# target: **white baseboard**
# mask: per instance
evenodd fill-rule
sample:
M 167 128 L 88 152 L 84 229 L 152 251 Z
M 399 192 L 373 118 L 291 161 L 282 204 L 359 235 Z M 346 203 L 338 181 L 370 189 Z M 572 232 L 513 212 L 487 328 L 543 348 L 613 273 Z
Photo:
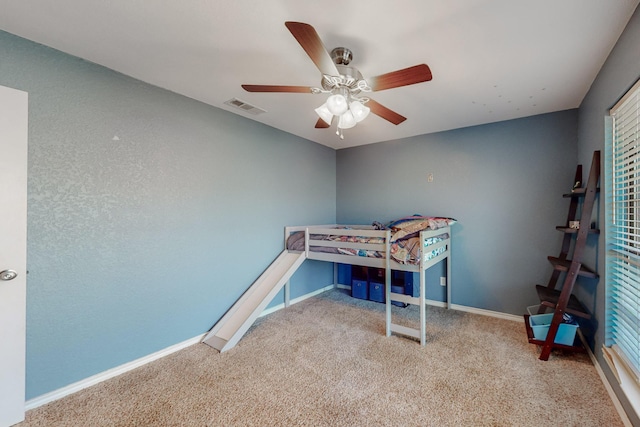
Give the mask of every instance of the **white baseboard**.
M 426 301 L 427 305 L 439 307 L 443 308 L 447 308 L 447 304 L 446 302 L 428 299 L 426 299 Z
M 451 304 L 450 309 L 472 313 L 482 315 L 499 318 L 507 320 L 514 321 L 523 322 L 523 317 L 521 316 L 498 312 L 466 306 L 461 305 L 457 304 Z M 426 301 L 427 305 L 439 307 L 443 308 L 447 308 L 447 302 L 428 299 Z M 335 287 L 341 289 L 350 290 L 352 286 L 340 284 L 336 284 Z M 328 287 L 327 290 L 332 288 Z
M 427 305 L 428 305 L 441 307 L 446 308 L 447 306 L 446 302 L 443 302 L 434 300 L 426 299 Z M 351 290 L 351 285 L 337 284 L 336 283 L 335 288 L 347 290 Z M 329 286 L 327 290 L 331 288 Z
M 290 301 L 290 305 L 295 304 L 312 297 L 333 289 L 336 287 L 334 285 L 330 285 L 325 287 L 293 299 Z M 281 309 L 285 308 L 285 304 L 283 303 L 274 306 L 266 309 L 258 316 L 261 317 L 270 314 Z
M 195 337 L 135 360 L 113 368 L 53 391 L 29 400 L 25 404 L 25 410 L 30 410 L 59 399 L 122 374 L 176 352 L 190 346 L 201 342 L 207 334 L 205 333 Z M 334 284 L 315 291 L 291 300 L 291 304 L 294 304 L 334 288 Z M 269 314 L 284 308 L 284 303 L 263 311 L 260 316 Z
M 607 378 L 590 348 L 580 330 L 578 330 L 578 334 L 595 368 L 621 419 L 621 420 L 626 427 L 633 427 L 624 409 L 617 396 L 613 390 Z M 503 313 L 471 307 L 454 304 L 452 304 L 451 309 L 457 310 L 509 320 L 522 322 L 524 317 L 515 315 Z
M 77 382 L 29 400 L 25 404 L 25 410 L 30 410 L 59 399 L 122 374 L 202 341 L 206 334 L 205 333 L 171 346 L 159 351 L 84 379 Z M 452 309 L 511 320 L 515 320 L 522 321 L 522 317 L 518 316 L 469 307 L 452 304 Z M 294 299 L 290 303 L 292 305 L 335 288 L 344 289 L 352 289 L 347 285 L 336 284 L 338 285 L 330 285 Z M 259 316 L 263 316 L 285 308 L 283 303 L 263 311 Z M 447 308 L 446 302 L 431 300 L 426 300 L 429 305 Z
M 102 372 L 69 385 L 29 400 L 25 404 L 25 410 L 30 410 L 59 399 L 127 372 L 151 362 L 195 344 L 200 343 L 206 334 L 202 334 L 154 353 L 124 364 Z
M 633 427 L 633 426 L 616 394 L 610 384 L 598 361 L 580 330 L 578 328 L 578 335 L 594 366 L 618 413 L 623 423 L 626 427 Z
M 451 304 L 451 309 L 482 315 L 499 318 L 512 321 L 523 322 L 523 316 L 516 315 L 488 310 L 472 307 L 455 304 Z

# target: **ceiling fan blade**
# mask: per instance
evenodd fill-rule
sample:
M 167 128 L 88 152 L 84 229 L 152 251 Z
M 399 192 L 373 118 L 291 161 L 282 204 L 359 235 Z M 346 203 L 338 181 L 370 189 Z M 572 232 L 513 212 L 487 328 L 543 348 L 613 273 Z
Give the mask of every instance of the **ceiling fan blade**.
M 388 121 L 396 125 L 401 123 L 407 119 L 403 116 L 385 107 L 372 99 L 368 99 L 370 100 L 365 104 L 370 108 L 371 112 Z
M 430 68 L 425 64 L 418 65 L 403 69 L 377 76 L 367 80 L 367 82 L 373 91 L 379 91 L 387 89 L 405 86 L 432 80 L 432 74 Z
M 294 37 L 312 60 L 321 73 L 333 76 L 339 76 L 339 73 L 334 62 L 324 46 L 315 29 L 310 24 L 288 21 L 284 23 Z
M 321 118 L 320 117 L 316 123 L 315 128 L 320 129 L 328 128 L 332 125 L 326 122 Z
M 312 93 L 312 88 L 305 86 L 297 86 L 275 85 L 241 85 L 243 89 L 249 92 L 276 92 L 299 93 Z

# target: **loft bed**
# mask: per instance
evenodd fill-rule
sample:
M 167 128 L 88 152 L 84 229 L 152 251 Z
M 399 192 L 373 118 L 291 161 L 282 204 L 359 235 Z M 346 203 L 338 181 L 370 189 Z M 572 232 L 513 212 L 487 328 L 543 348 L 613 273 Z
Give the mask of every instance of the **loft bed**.
M 426 343 L 426 270 L 446 259 L 447 307 L 451 305 L 451 227 L 456 221 L 449 218 L 413 216 L 395 221 L 386 226 L 376 223 L 370 226 L 362 225 L 326 225 L 285 227 L 285 246 L 289 252 L 305 253 L 307 259 L 385 269 L 386 336 L 395 333 L 419 339 L 422 346 Z M 391 300 L 420 306 L 420 330 L 392 323 Z M 391 270 L 420 273 L 419 293 L 417 297 L 391 292 Z

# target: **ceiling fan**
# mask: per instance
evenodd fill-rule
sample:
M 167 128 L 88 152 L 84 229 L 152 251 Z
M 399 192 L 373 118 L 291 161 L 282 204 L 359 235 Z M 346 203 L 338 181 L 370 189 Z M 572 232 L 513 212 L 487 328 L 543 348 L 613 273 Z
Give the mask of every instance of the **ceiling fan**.
M 315 29 L 310 24 L 289 21 L 284 24 L 308 55 L 322 74 L 321 87 L 274 85 L 241 85 L 247 92 L 311 93 L 316 94 L 322 93 L 331 94 L 323 105 L 315 110 L 320 117 L 314 128 L 329 128 L 335 117 L 338 117 L 337 134 L 343 139 L 343 130 L 351 128 L 364 119 L 370 112 L 396 125 L 402 123 L 406 118 L 371 99 L 360 94 L 410 85 L 432 80 L 431 70 L 425 63 L 377 76 L 365 80 L 357 69 L 349 65 L 353 56 L 349 48 L 337 47 L 329 53 L 325 48 Z

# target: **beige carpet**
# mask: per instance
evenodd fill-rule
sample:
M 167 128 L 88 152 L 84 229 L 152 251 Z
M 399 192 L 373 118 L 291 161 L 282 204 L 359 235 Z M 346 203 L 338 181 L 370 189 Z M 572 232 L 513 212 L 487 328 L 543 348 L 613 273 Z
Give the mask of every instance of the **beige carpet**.
M 334 290 L 261 318 L 234 349 L 222 354 L 204 344 L 198 344 L 130 372 L 29 412 L 20 427 L 43 426 L 561 426 L 618 426 L 622 423 L 587 354 L 553 353 L 548 362 L 538 360 L 539 348 L 527 342 L 522 323 L 437 308 L 428 307 L 427 347 L 421 347 L 416 341 L 398 336 L 384 337 L 384 305 L 350 298 L 346 291 Z M 393 308 L 398 323 L 412 324 L 418 315 L 415 308 Z

